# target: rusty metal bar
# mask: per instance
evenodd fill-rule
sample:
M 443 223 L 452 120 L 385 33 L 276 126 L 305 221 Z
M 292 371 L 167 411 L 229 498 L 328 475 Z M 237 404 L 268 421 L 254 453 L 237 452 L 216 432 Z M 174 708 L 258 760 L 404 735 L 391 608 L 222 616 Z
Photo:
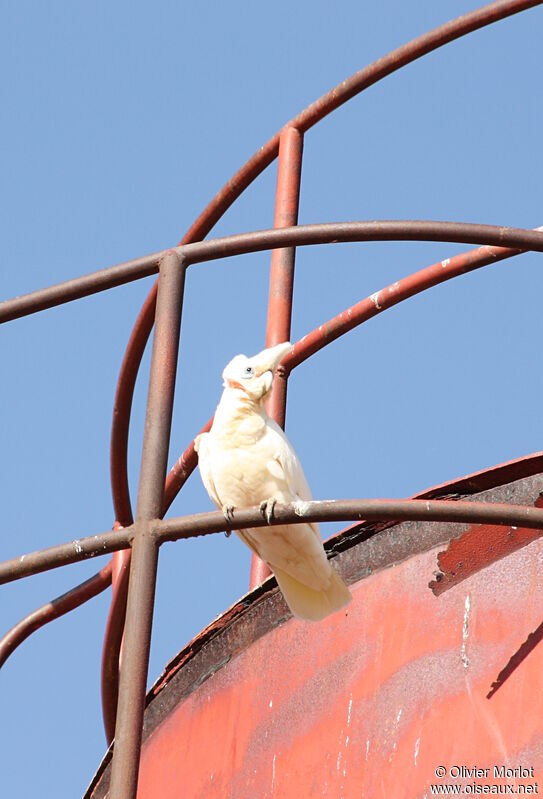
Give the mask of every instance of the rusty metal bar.
M 116 799 L 134 799 L 136 795 L 145 697 L 158 559 L 158 542 L 151 532 L 152 522 L 161 516 L 168 454 L 179 345 L 180 326 L 186 266 L 178 251 L 171 250 L 164 257 L 160 265 L 155 328 L 144 437 L 127 601 L 125 632 L 125 653 L 120 674 L 110 793 Z
M 194 440 L 192 440 L 189 445 L 182 454 L 171 469 L 166 478 L 163 513 L 165 514 L 168 509 L 177 495 L 182 486 L 195 469 L 198 461 L 196 452 L 194 448 Z M 211 428 L 213 418 L 212 418 L 201 428 L 200 433 L 208 432 Z
M 118 693 L 119 672 L 125 619 L 131 557 L 131 550 L 122 550 L 113 554 L 111 562 L 112 570 L 112 595 L 106 625 L 102 650 L 101 677 L 101 693 L 104 727 L 108 746 L 114 738 Z
M 118 697 L 118 682 L 119 660 L 123 635 L 128 584 L 128 573 L 130 565 L 130 550 L 124 550 L 113 554 L 113 589 L 104 638 L 102 654 L 101 683 L 102 703 L 104 724 L 108 745 L 114 739 L 115 720 Z M 193 440 L 171 469 L 165 481 L 163 510 L 165 514 L 181 487 L 197 465 L 197 459 Z M 200 432 L 206 432 L 211 428 L 212 420 L 211 418 Z M 116 579 L 116 570 L 120 573 Z
M 274 518 L 271 524 L 285 524 L 304 522 L 346 521 L 354 518 L 372 521 L 392 520 L 397 521 L 410 520 L 414 521 L 457 522 L 519 526 L 543 529 L 543 509 L 527 506 L 454 500 L 408 500 L 384 499 L 356 500 L 331 500 L 303 502 L 274 506 Z M 164 520 L 156 527 L 155 536 L 160 543 L 207 534 L 211 523 L 220 524 L 220 511 L 212 514 L 199 514 L 192 517 L 181 517 Z M 235 510 L 232 524 L 227 526 L 223 518 L 222 529 L 241 529 L 251 526 L 265 527 L 267 523 L 262 516 L 258 522 L 256 509 Z
M 113 266 L 5 301 L 0 302 L 0 324 L 78 299 L 154 274 L 158 271 L 158 261 L 163 253 L 156 253 Z
M 266 338 L 266 346 L 270 347 L 290 339 L 296 247 L 291 247 L 272 250 L 271 258 Z M 274 221 L 274 229 L 295 226 L 298 220 L 299 199 L 303 148 L 303 134 L 294 128 L 288 127 L 282 131 L 280 136 Z M 280 368 L 276 372 L 270 397 L 267 402 L 268 413 L 284 430 L 286 411 L 286 400 L 288 373 Z M 254 554 L 252 554 L 249 584 L 250 589 L 263 582 L 271 573 L 267 564 Z
M 271 259 L 266 337 L 266 348 L 290 340 L 295 260 L 295 246 L 272 250 Z M 298 216 L 303 147 L 303 134 L 294 128 L 288 127 L 281 133 L 279 151 L 274 228 L 285 228 L 297 226 Z M 287 380 L 285 373 L 278 369 L 267 405 L 269 413 L 282 428 L 285 424 Z
M 135 528 L 131 527 L 118 531 L 108 531 L 97 535 L 93 535 L 29 553 L 20 556 L 0 563 L 0 585 L 20 578 L 40 573 L 44 571 L 78 562 L 90 558 L 111 553 L 119 549 L 128 548 L 131 544 Z
M 111 561 L 97 573 L 74 588 L 45 604 L 27 615 L 11 628 L 0 640 L 0 669 L 20 644 L 33 633 L 45 625 L 78 607 L 103 591 L 111 584 Z
M 190 265 L 279 247 L 369 241 L 429 241 L 498 246 L 524 250 L 543 251 L 543 233 L 539 231 L 500 226 L 460 222 L 420 220 L 376 220 L 365 221 L 310 224 L 280 229 L 270 229 L 234 235 L 227 237 L 188 244 L 179 249 Z
M 413 520 L 443 522 L 460 522 L 468 524 L 492 524 L 543 529 L 543 509 L 527 506 L 457 500 L 395 499 L 352 499 L 315 501 L 275 506 L 272 524 L 293 524 L 311 521 L 328 522 L 359 520 L 372 521 L 396 521 Z M 154 522 L 152 535 L 158 544 L 231 530 L 267 526 L 267 522 L 258 508 L 235 509 L 232 521 L 229 525 L 220 511 L 190 515 Z M 0 585 L 65 564 L 64 551 L 68 547 L 73 553 L 73 541 L 43 551 L 22 556 L 0 564 Z M 110 533 L 79 539 L 81 551 L 69 561 L 74 562 L 103 554 L 105 542 L 117 542 L 117 548 L 127 547 L 134 534 L 134 527 L 117 531 L 116 538 L 109 539 Z
M 192 243 L 104 269 L 98 272 L 0 303 L 0 324 L 4 322 L 97 292 L 147 276 L 157 271 L 159 260 L 171 251 L 185 258 L 187 265 L 270 249 L 331 243 L 374 241 L 433 241 L 488 245 L 523 250 L 543 251 L 543 233 L 537 230 L 459 222 L 416 220 L 378 220 L 371 221 L 325 223 L 250 232 L 212 240 Z M 54 294 L 53 301 L 46 301 L 50 291 Z M 99 286 L 91 279 L 99 275 Z

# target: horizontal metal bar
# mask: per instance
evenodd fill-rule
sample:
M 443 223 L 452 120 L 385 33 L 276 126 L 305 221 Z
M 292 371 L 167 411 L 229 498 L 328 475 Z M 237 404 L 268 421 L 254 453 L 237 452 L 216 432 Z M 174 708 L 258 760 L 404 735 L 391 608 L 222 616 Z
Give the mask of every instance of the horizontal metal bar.
M 258 231 L 184 245 L 174 249 L 190 264 L 282 247 L 348 242 L 379 241 L 441 241 L 470 244 L 483 244 L 543 252 L 543 233 L 539 231 L 471 223 L 416 220 L 383 220 L 316 224 Z M 0 303 L 0 324 L 14 319 L 156 273 L 160 260 L 171 248 L 138 259 L 104 269 L 94 273 Z
M 187 244 L 181 248 L 188 263 L 192 264 L 270 249 L 293 246 L 370 241 L 434 241 L 511 247 L 517 249 L 543 252 L 543 232 L 524 229 L 473 223 L 419 220 L 377 220 L 373 221 L 340 222 L 304 225 L 286 228 L 262 230 Z
M 362 520 L 393 521 L 410 520 L 500 525 L 543 529 L 543 509 L 531 506 L 444 500 L 353 499 L 303 502 L 275 506 L 273 524 L 294 524 L 312 521 L 322 522 Z M 0 584 L 53 568 L 129 547 L 134 535 L 134 526 L 81 539 L 0 563 Z M 234 510 L 232 523 L 228 523 L 220 511 L 153 521 L 152 532 L 158 543 L 196 537 L 225 531 L 266 526 L 266 521 L 257 507 Z
M 116 265 L 109 267 L 8 300 L 0 302 L 0 323 L 6 322 L 97 293 L 157 273 L 161 251 Z
M 32 552 L 0 563 L 0 585 L 5 583 L 62 566 L 69 565 L 87 559 L 107 554 L 130 547 L 134 532 L 134 525 L 120 530 L 113 530 L 79 539 L 74 539 L 68 542 Z

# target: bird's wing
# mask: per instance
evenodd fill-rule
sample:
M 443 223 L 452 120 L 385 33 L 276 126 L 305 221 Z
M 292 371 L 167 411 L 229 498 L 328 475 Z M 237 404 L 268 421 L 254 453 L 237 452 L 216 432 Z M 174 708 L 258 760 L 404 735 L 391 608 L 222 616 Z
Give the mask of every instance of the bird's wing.
M 209 433 L 202 433 L 195 437 L 195 449 L 198 454 L 198 464 L 202 480 L 208 494 L 217 507 L 221 508 L 222 504 L 218 495 L 213 478 L 212 467 L 212 454 L 210 450 Z
M 312 501 L 312 494 L 299 459 L 292 445 L 281 428 L 271 419 L 272 424 L 268 423 L 270 430 L 270 434 L 275 438 L 274 459 L 268 462 L 268 469 L 277 480 L 286 481 L 292 500 Z M 318 524 L 314 522 L 307 522 L 320 545 L 321 539 L 320 530 Z
M 312 500 L 312 495 L 299 459 L 292 445 L 281 428 L 272 420 L 268 420 L 269 433 L 274 437 L 274 461 L 276 465 L 272 463 L 268 464 L 268 467 L 272 473 L 276 470 L 276 476 L 281 478 L 286 481 L 293 498 L 308 501 Z

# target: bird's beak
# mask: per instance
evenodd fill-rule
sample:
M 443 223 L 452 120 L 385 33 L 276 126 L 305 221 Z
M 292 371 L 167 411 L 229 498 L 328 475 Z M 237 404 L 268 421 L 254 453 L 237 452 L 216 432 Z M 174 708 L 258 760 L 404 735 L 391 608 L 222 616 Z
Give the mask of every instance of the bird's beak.
M 256 374 L 261 375 L 268 372 L 274 373 L 283 358 L 292 348 L 291 342 L 284 342 L 264 350 L 252 358 L 251 358 Z

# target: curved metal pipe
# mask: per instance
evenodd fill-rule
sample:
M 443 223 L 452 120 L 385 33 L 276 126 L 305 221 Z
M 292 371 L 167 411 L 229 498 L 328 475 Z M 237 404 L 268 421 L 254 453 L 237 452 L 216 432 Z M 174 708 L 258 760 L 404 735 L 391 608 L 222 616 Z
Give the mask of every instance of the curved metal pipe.
M 51 621 L 58 618 L 83 604 L 106 589 L 111 583 L 112 566 L 110 561 L 97 573 L 82 583 L 30 613 L 13 626 L 0 640 L 0 669 L 20 644 L 33 633 Z

